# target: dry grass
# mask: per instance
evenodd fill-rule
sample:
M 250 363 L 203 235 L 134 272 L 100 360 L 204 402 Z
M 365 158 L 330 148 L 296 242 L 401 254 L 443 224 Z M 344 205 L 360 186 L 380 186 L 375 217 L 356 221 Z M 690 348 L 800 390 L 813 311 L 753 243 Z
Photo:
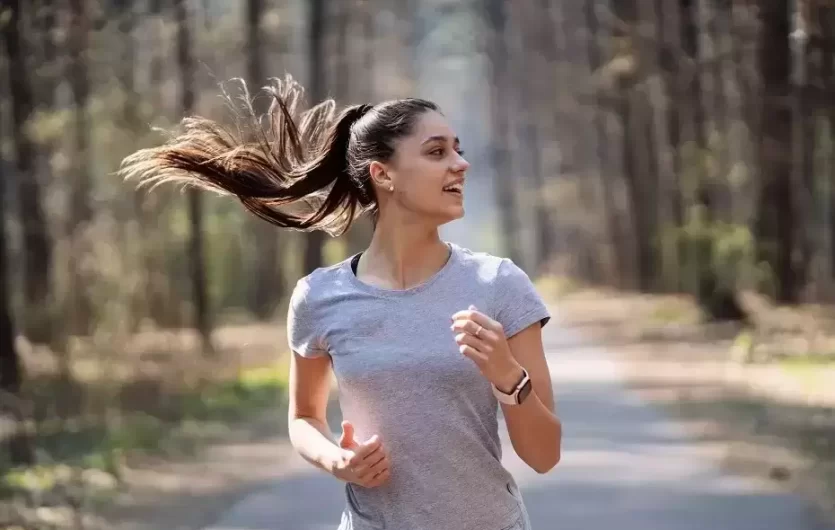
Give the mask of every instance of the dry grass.
M 225 470 L 201 461 L 204 448 L 219 444 L 249 443 L 283 434 L 280 409 L 284 404 L 283 390 L 286 386 L 286 341 L 283 323 L 228 326 L 218 329 L 214 335 L 215 353 L 209 358 L 200 351 L 198 337 L 190 331 L 146 331 L 122 341 L 95 339 L 77 340 L 63 358 L 44 348 L 21 347 L 26 379 L 22 395 L 26 429 L 31 433 L 38 452 L 39 468 L 16 468 L 7 473 L 0 486 L 0 526 L 17 524 L 24 528 L 62 528 L 84 523 L 84 528 L 98 528 L 94 515 L 110 505 L 127 507 L 142 497 L 159 501 L 167 482 L 189 499 L 193 487 L 204 482 L 218 495 L 227 495 L 239 485 L 260 475 L 256 469 L 242 470 L 233 477 Z M 202 474 L 195 469 L 203 469 L 203 480 L 185 482 L 185 477 Z M 83 476 L 96 478 L 98 486 L 78 479 Z M 118 520 L 120 512 L 111 510 L 110 520 Z M 64 377 L 62 366 L 69 366 L 70 378 Z M 175 472 L 172 462 L 179 462 L 180 472 Z M 150 484 L 146 476 L 158 477 Z M 88 518 L 76 519 L 81 512 Z

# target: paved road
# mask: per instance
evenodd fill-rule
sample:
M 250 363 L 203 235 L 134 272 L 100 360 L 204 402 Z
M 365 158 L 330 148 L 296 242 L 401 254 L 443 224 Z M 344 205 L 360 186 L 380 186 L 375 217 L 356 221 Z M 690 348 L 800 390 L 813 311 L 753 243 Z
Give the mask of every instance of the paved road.
M 545 338 L 560 414 L 565 424 L 564 457 L 556 470 L 543 476 L 527 470 L 504 439 L 505 461 L 519 481 L 535 530 L 692 530 L 835 530 L 816 523 L 808 507 L 800 499 L 771 490 L 760 483 L 729 475 L 719 469 L 700 446 L 689 441 L 680 427 L 624 389 L 617 365 L 605 350 L 582 344 L 571 331 L 561 329 L 555 321 L 546 328 Z M 208 530 L 335 530 L 343 503 L 339 484 L 297 459 L 289 476 L 265 490 L 247 497 Z

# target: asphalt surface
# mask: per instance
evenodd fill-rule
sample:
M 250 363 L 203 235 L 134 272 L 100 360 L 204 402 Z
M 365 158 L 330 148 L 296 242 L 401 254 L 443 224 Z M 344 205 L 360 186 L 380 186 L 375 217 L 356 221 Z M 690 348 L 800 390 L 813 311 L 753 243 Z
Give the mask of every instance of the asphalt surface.
M 535 530 L 767 530 L 835 530 L 817 521 L 809 505 L 799 498 L 779 491 L 759 481 L 731 475 L 720 468 L 699 443 L 691 441 L 681 426 L 656 408 L 640 400 L 625 388 L 617 365 L 609 351 L 583 343 L 574 332 L 560 327 L 556 318 L 545 329 L 544 338 L 560 416 L 564 423 L 563 461 L 550 473 L 542 476 L 530 470 L 515 456 L 505 433 L 504 462 L 517 478 Z M 341 486 L 333 479 L 297 458 L 290 462 L 287 476 L 242 500 L 207 530 L 336 530 L 344 503 Z

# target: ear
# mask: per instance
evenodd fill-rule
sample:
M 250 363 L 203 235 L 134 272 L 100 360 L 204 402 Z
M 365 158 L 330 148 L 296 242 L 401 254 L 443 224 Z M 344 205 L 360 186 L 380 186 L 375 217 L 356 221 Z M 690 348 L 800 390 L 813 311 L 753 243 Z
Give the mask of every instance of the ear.
M 393 184 L 388 172 L 388 168 L 383 163 L 376 161 L 372 161 L 369 167 L 369 171 L 372 182 L 375 186 L 381 187 L 388 190 Z

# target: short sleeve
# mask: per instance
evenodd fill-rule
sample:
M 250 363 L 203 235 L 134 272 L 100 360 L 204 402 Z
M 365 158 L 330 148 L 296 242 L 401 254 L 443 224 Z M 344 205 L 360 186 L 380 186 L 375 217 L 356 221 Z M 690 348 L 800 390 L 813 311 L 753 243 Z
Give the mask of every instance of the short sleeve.
M 495 291 L 496 319 L 504 328 L 505 335 L 509 338 L 538 321 L 544 328 L 551 318 L 550 312 L 527 274 L 511 260 L 503 257 L 498 269 Z
M 328 353 L 323 336 L 317 326 L 319 321 L 315 316 L 314 306 L 310 292 L 310 285 L 303 277 L 296 284 L 291 295 L 286 322 L 289 347 L 295 352 L 302 356 L 311 358 L 323 356 Z

